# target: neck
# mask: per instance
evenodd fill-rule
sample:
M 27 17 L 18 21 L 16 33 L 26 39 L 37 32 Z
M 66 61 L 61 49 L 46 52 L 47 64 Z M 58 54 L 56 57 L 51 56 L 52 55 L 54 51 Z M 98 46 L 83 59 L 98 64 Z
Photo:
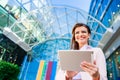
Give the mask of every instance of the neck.
M 79 49 L 83 47 L 85 45 L 89 45 L 87 43 L 85 44 L 79 44 Z

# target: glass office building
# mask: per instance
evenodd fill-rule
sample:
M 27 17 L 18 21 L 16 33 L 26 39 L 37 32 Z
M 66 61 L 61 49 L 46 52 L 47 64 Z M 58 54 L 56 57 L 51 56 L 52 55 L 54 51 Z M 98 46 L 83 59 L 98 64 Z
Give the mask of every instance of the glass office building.
M 70 49 L 71 33 L 72 28 L 74 24 L 78 22 L 82 22 L 88 24 L 90 27 L 92 31 L 91 37 L 89 42 L 91 46 L 95 47 L 97 46 L 102 48 L 105 54 L 105 55 L 107 62 L 108 79 L 111 80 L 119 80 L 120 76 L 120 38 L 119 34 L 120 30 L 120 22 L 119 24 L 120 16 L 120 0 L 91 0 L 89 11 L 87 12 L 82 9 L 71 6 L 65 5 L 55 5 L 50 2 L 50 0 L 1 0 L 0 3 L 0 59 L 3 60 L 17 64 L 21 67 L 21 71 L 19 76 L 19 80 L 46 80 L 46 79 L 50 80 L 54 80 L 55 78 L 55 74 L 57 73 L 57 69 L 59 69 L 58 58 L 57 51 L 60 50 L 66 49 Z
M 104 27 L 103 29 L 98 23 L 92 23 L 90 22 L 87 24 L 92 25 L 93 30 L 96 26 L 96 29 L 95 29 L 98 33 L 101 29 L 103 33 L 104 34 L 102 39 L 101 36 L 93 35 L 94 39 L 96 39 L 96 37 L 100 38 L 100 40 L 98 44 L 98 46 L 102 48 L 105 54 L 107 61 L 107 65 L 108 79 L 111 80 L 119 80 L 120 78 L 120 34 L 119 36 L 120 30 L 120 22 L 119 24 L 120 16 L 120 0 L 92 0 L 91 3 L 89 13 L 91 15 L 104 24 L 107 29 L 106 31 Z M 113 30 L 110 30 L 111 29 Z

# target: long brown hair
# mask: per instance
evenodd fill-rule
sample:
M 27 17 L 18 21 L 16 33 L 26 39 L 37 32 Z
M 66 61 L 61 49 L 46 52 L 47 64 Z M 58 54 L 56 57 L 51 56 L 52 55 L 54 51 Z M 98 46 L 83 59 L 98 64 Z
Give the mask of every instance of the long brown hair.
M 75 29 L 78 27 L 85 26 L 83 27 L 87 28 L 88 33 L 91 34 L 91 30 L 90 30 L 89 26 L 83 23 L 79 23 L 75 24 L 72 30 L 72 36 L 71 49 L 78 50 L 79 49 L 79 45 L 75 40 Z M 88 43 L 89 45 L 89 42 Z

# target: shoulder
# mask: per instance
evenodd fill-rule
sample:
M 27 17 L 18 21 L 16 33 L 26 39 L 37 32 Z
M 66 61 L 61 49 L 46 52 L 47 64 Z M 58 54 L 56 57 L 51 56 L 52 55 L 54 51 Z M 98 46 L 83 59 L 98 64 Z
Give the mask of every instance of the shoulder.
M 95 59 L 97 63 L 100 63 L 98 62 L 105 59 L 105 58 L 104 54 L 101 48 L 95 47 L 97 48 L 93 48 L 93 53 L 94 51 L 93 57 L 94 55 L 94 61 Z
M 98 47 L 93 47 L 92 50 L 94 51 L 98 51 L 102 52 L 102 49 Z
M 96 56 L 103 55 L 104 54 L 101 48 L 97 47 L 93 48 L 92 49 L 92 50 Z

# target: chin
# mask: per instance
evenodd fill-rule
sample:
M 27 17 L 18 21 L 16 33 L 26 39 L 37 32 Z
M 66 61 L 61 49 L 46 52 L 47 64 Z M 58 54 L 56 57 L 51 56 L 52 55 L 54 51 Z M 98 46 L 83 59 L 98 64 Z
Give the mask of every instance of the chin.
M 80 41 L 77 43 L 82 44 L 86 44 L 88 42 L 84 41 Z

